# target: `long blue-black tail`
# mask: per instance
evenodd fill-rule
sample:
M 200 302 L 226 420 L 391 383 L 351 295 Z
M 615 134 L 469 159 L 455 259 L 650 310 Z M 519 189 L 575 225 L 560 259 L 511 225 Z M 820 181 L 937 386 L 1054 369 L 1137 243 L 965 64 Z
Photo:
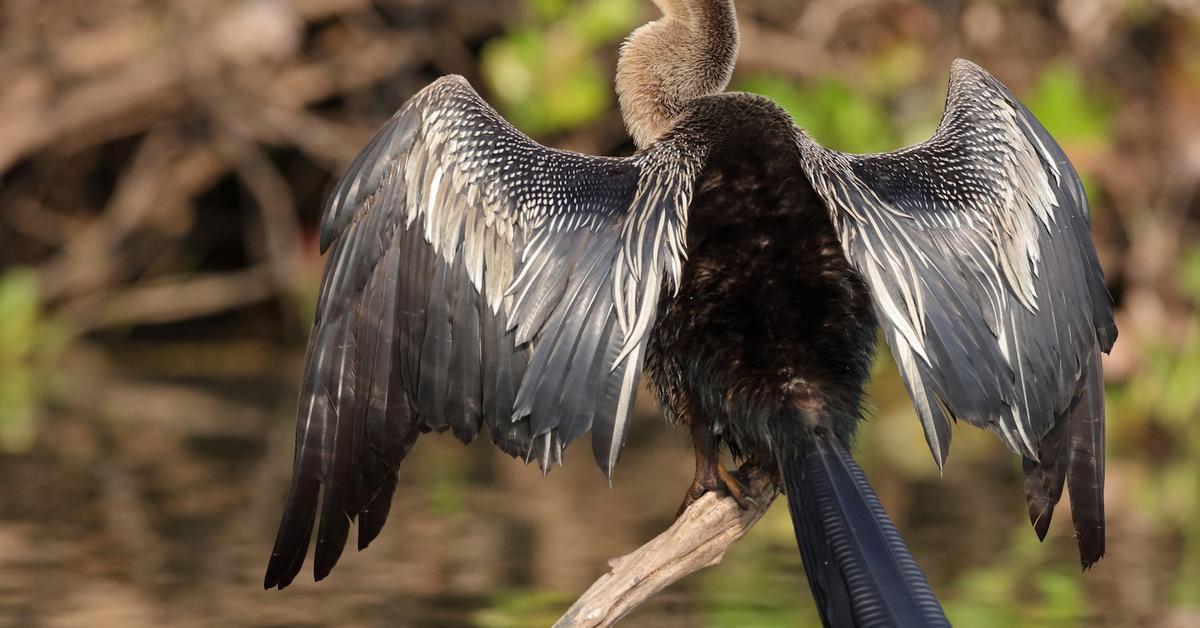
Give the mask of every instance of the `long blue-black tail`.
M 787 492 L 788 504 L 808 579 L 824 625 L 833 627 L 945 626 L 949 624 L 921 569 L 917 564 L 867 481 L 865 475 L 846 449 L 834 436 L 815 436 L 802 448 L 804 452 L 780 461 Z

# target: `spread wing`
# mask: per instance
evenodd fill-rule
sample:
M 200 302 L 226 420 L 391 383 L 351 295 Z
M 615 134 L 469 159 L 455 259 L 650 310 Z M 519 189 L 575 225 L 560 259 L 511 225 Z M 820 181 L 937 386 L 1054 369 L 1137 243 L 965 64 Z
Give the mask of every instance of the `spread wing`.
M 847 255 L 869 284 L 880 320 L 939 467 L 943 465 L 950 443 L 950 419 L 961 419 L 994 432 L 1026 460 L 1030 516 L 1042 536 L 1067 478 L 1085 566 L 1103 554 L 1103 394 L 1099 352 L 1108 352 L 1116 337 L 1111 302 L 1090 236 L 1090 217 L 1083 186 L 1066 156 L 1031 113 L 999 81 L 974 64 L 959 59 L 953 66 L 945 115 L 935 135 L 925 143 L 887 154 L 847 155 L 823 149 L 801 132 L 797 137 L 812 185 L 825 199 Z
M 321 231 L 321 248 L 330 250 L 306 359 L 298 419 L 294 477 L 265 583 L 267 587 L 288 585 L 302 566 L 318 510 L 321 516 L 315 553 L 316 578 L 324 578 L 342 553 L 351 520 L 358 519 L 360 550 L 378 534 L 389 509 L 398 467 L 420 432 L 448 430 L 470 442 L 486 424 L 495 443 L 511 455 L 538 459 L 544 469 L 560 460 L 564 446 L 591 428 L 595 459 L 610 478 L 621 448 L 659 292 L 665 280 L 677 286 L 684 253 L 686 211 L 704 150 L 675 135 L 632 157 L 621 159 L 592 157 L 541 147 L 504 121 L 460 76 L 436 81 L 404 105 L 356 159 L 331 196 Z

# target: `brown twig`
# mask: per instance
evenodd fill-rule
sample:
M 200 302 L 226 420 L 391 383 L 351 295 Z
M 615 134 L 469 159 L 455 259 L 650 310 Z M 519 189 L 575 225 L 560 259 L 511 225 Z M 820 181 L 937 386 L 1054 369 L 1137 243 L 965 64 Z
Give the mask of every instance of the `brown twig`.
M 74 301 L 60 312 L 65 319 L 71 322 L 73 331 L 80 334 L 100 329 L 141 324 L 160 324 L 193 319 L 263 302 L 275 294 L 273 269 L 266 265 L 235 272 L 214 274 L 193 274 L 183 278 L 160 278 L 141 282 L 133 287 L 103 297 L 81 298 Z
M 154 223 L 172 228 L 189 222 L 187 200 L 209 186 L 228 166 L 210 146 L 192 147 L 171 130 L 153 132 L 143 140 L 137 154 L 120 180 L 115 193 L 102 213 L 72 236 L 56 257 L 46 262 L 40 271 L 42 295 L 47 301 L 63 301 L 62 309 L 80 311 L 83 304 L 103 301 L 103 296 L 117 290 L 121 271 L 129 258 L 117 254 L 131 233 Z M 176 238 L 185 235 L 177 231 Z
M 754 505 L 743 512 L 732 498 L 721 498 L 710 492 L 687 508 L 670 528 L 632 553 L 610 561 L 611 570 L 594 583 L 555 624 L 556 628 L 600 627 L 612 625 L 666 587 L 699 570 L 719 563 L 730 546 L 748 532 L 767 511 L 779 493 L 775 485 L 765 473 L 753 469 L 748 486 L 749 494 L 753 495 Z

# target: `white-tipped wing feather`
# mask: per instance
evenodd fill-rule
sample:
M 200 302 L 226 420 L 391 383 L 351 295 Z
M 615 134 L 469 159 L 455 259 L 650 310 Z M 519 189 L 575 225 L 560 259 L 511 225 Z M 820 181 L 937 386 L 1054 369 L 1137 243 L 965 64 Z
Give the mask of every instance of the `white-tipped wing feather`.
M 398 466 L 420 431 L 450 430 L 468 442 L 487 424 L 495 443 L 510 454 L 538 459 L 544 468 L 560 460 L 564 446 L 591 428 L 595 458 L 609 477 L 625 440 L 628 417 L 642 365 L 646 337 L 664 280 L 678 281 L 684 254 L 686 211 L 705 149 L 676 134 L 626 160 L 592 157 L 541 147 L 505 122 L 461 77 L 446 77 L 412 98 L 365 148 L 334 191 L 321 229 L 321 247 L 330 251 L 309 346 L 298 420 L 294 479 L 267 578 L 267 586 L 285 586 L 301 567 L 318 508 L 322 514 L 316 553 L 316 576 L 325 575 L 340 555 L 351 519 L 359 518 L 360 547 L 375 537 L 387 514 Z

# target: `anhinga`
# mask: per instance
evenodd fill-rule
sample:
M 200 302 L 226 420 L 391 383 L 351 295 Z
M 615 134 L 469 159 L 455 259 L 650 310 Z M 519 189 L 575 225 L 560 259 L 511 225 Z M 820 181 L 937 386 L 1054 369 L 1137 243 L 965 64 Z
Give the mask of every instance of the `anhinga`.
M 360 550 L 378 534 L 388 514 L 400 464 L 421 433 L 449 431 L 467 443 L 485 426 L 497 447 L 550 468 L 589 427 L 595 460 L 610 479 L 625 440 L 629 413 L 643 366 L 671 419 L 689 426 L 696 450 L 696 477 L 684 505 L 713 489 L 744 499 L 739 482 L 718 462 L 720 445 L 777 477 L 785 492 L 812 591 L 827 625 L 935 625 L 947 622 L 924 577 L 847 449 L 862 415 L 863 392 L 881 324 L 939 467 L 946 461 L 952 419 L 988 429 L 1024 459 L 1030 517 L 1040 537 L 1066 484 L 1082 562 L 1087 568 L 1104 553 L 1103 495 L 1104 445 L 1101 360 L 1117 336 L 1110 300 L 1090 237 L 1088 206 L 1078 176 L 1059 146 L 1008 89 L 970 61 L 953 63 L 944 119 L 930 141 L 890 153 L 851 156 L 820 147 L 768 98 L 726 92 L 739 44 L 733 0 L 654 0 L 665 16 L 637 30 L 622 48 L 616 85 L 623 117 L 639 151 L 627 159 L 588 156 L 542 147 L 505 122 L 460 76 L 437 80 L 406 103 L 356 159 L 332 195 L 321 229 L 321 248 L 331 250 L 308 349 L 298 421 L 294 478 L 264 584 L 283 588 L 303 564 L 318 511 L 315 576 L 326 577 L 343 550 L 351 522 L 357 519 Z

